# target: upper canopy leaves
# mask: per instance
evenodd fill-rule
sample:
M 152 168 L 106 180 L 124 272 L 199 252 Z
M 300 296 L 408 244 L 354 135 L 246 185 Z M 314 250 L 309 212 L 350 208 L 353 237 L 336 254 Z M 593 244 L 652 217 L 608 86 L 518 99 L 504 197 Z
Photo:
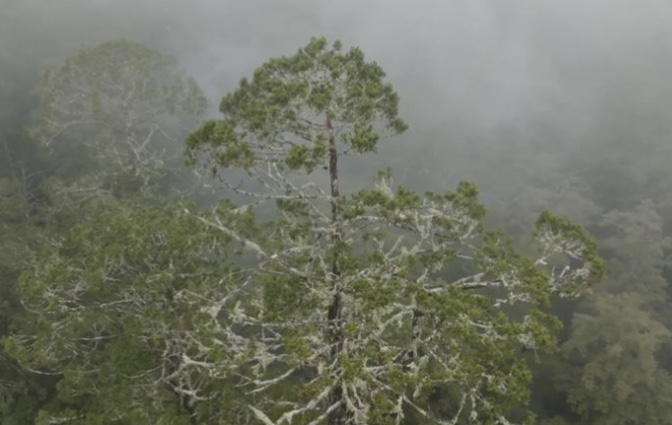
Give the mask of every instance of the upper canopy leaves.
M 209 166 L 237 166 L 251 169 L 255 163 L 271 159 L 291 169 L 304 169 L 309 172 L 317 166 L 325 164 L 328 152 L 327 142 L 332 136 L 345 145 L 345 153 L 354 152 L 360 154 L 373 151 L 381 136 L 401 133 L 408 127 L 398 116 L 399 97 L 390 84 L 383 81 L 385 73 L 376 62 L 367 62 L 361 50 L 355 47 L 344 53 L 340 41 L 329 46 L 324 38 L 314 38 L 294 55 L 271 59 L 256 70 L 251 80 L 242 79 L 237 90 L 224 97 L 220 105 L 224 120 L 210 121 L 189 136 L 187 152 L 190 163 L 197 163 L 200 150 L 209 153 Z

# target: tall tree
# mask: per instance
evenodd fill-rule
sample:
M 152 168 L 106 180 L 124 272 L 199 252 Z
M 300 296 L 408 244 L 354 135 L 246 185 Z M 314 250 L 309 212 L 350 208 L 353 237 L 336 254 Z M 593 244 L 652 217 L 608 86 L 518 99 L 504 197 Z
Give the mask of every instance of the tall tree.
M 223 315 L 225 324 L 213 319 L 211 328 L 231 354 L 230 370 L 253 397 L 248 403 L 259 420 L 268 425 L 300 421 L 315 424 L 399 423 L 410 413 L 437 424 L 467 419 L 509 424 L 506 414 L 527 397 L 528 370 L 517 354 L 521 344 L 534 349 L 552 345 L 550 320 L 533 307 L 546 302 L 552 294 L 575 294 L 578 288 L 599 280 L 603 268 L 589 235 L 569 221 L 544 212 L 536 223 L 535 237 L 541 249 L 537 259 L 516 254 L 505 234 L 485 229 L 482 223 L 484 212 L 473 185 L 462 182 L 454 192 L 419 195 L 403 187 L 393 188 L 389 173 L 380 174 L 376 187 L 348 195 L 342 194 L 343 176 L 339 167 L 344 157 L 376 151 L 381 136 L 399 134 L 407 127 L 397 115 L 398 97 L 378 64 L 366 61 L 360 49 L 343 50 L 339 42 L 329 45 L 325 39 L 314 39 L 292 56 L 270 59 L 220 102 L 223 119 L 208 121 L 188 138 L 188 160 L 214 173 L 230 191 L 253 198 L 249 207 L 270 202 L 281 216 L 262 234 L 233 228 L 221 221 L 206 221 L 214 228 L 239 240 L 258 257 L 250 271 L 250 288 L 257 296 L 213 302 L 214 316 Z M 436 413 L 427 401 L 439 386 L 449 386 L 458 396 L 449 417 Z M 230 181 L 219 169 L 241 167 L 253 178 L 253 185 Z M 518 302 L 531 305 L 521 321 L 508 320 L 501 309 Z M 297 390 L 277 392 L 272 388 L 293 382 Z M 219 367 L 204 354 L 201 361 L 212 368 Z M 253 336 L 238 332 L 247 326 L 257 330 Z

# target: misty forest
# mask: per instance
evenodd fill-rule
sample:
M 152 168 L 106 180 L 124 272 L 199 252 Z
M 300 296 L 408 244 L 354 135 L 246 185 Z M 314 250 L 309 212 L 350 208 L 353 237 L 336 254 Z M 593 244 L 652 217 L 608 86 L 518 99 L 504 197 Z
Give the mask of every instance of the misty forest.
M 669 425 L 672 417 L 672 45 L 669 2 L 661 0 L 518 1 L 490 0 L 354 1 L 0 0 L 0 423 L 51 425 Z

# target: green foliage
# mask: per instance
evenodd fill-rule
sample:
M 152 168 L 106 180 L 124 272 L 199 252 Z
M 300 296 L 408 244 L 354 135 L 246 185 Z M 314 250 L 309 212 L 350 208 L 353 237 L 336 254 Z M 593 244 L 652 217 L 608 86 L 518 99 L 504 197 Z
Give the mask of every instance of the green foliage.
M 581 258 L 592 267 L 584 270 L 579 276 L 572 276 L 572 283 L 564 287 L 571 292 L 575 292 L 578 288 L 589 288 L 591 282 L 599 282 L 605 277 L 606 269 L 606 263 L 598 256 L 596 240 L 588 234 L 585 229 L 578 225 L 573 223 L 567 217 L 558 217 L 547 211 L 543 211 L 535 225 L 537 237 L 543 234 L 547 235 L 543 240 L 544 244 L 554 245 L 558 246 L 558 251 L 574 259 Z
M 641 308 L 645 300 L 636 293 L 618 295 L 603 295 L 594 301 L 591 312 L 575 314 L 572 337 L 563 347 L 563 353 L 570 366 L 563 368 L 563 373 L 556 376 L 557 385 L 568 394 L 568 401 L 577 413 L 581 415 L 585 423 L 604 423 L 612 425 L 636 423 L 659 424 L 667 423 L 672 412 L 672 381 L 668 372 L 660 367 L 657 357 L 658 350 L 672 333 Z
M 172 208 L 158 209 L 107 204 L 104 210 L 77 226 L 42 252 L 36 265 L 21 276 L 20 293 L 37 326 L 34 335 L 18 334 L 5 339 L 6 351 L 31 370 L 60 374 L 58 400 L 41 413 L 42 421 L 68 414 L 67 405 L 76 413 L 72 423 L 138 423 L 165 417 L 172 423 L 183 423 L 191 413 L 188 409 L 180 408 L 182 377 L 181 355 L 194 355 L 183 338 L 199 326 L 200 314 L 198 308 L 191 308 L 186 300 L 191 293 L 204 297 L 224 292 L 236 270 L 226 265 L 228 238 L 223 235 L 213 235 L 187 212 Z M 206 278 L 218 281 L 217 285 L 204 283 Z
M 572 333 L 564 344 L 557 370 L 563 369 L 555 378 L 557 388 L 567 399 L 574 412 L 580 415 L 585 423 L 625 424 L 634 421 L 643 421 L 647 423 L 665 423 L 672 407 L 670 395 L 672 380 L 662 361 L 661 352 L 668 343 L 670 332 L 665 325 L 666 316 L 662 305 L 665 295 L 665 284 L 661 268 L 669 241 L 664 235 L 660 217 L 651 201 L 644 201 L 626 211 L 609 211 L 600 218 L 598 231 L 603 235 L 601 245 L 603 252 L 610 261 L 610 277 L 593 298 L 586 300 L 572 321 Z
M 0 252 L 0 337 L 4 337 L 20 323 L 22 308 L 19 297 L 16 292 L 18 277 L 23 269 L 29 266 L 34 258 L 34 251 L 42 241 L 42 231 L 37 227 L 33 216 L 35 212 L 26 195 L 26 189 L 18 181 L 0 177 Z M 48 397 L 53 381 L 48 377 L 34 376 L 21 369 L 4 351 L 0 350 L 0 415 L 3 423 L 14 424 L 29 423 L 39 407 Z
M 256 70 L 251 80 L 242 79 L 237 90 L 225 96 L 221 101 L 220 110 L 224 116 L 222 120 L 207 122 L 189 136 L 186 154 L 191 165 L 205 159 L 208 169 L 216 166 L 251 168 L 255 162 L 273 158 L 279 167 L 295 170 L 302 169 L 309 173 L 319 166 L 325 166 L 329 150 L 327 146 L 330 135 L 336 135 L 345 147 L 345 153 L 351 152 L 361 154 L 373 151 L 381 136 L 387 134 L 398 134 L 406 130 L 407 126 L 397 115 L 399 99 L 391 84 L 384 82 L 385 73 L 376 62 L 367 62 L 361 50 L 356 47 L 344 52 L 341 43 L 335 42 L 330 46 L 324 38 L 314 38 L 294 55 L 271 59 Z

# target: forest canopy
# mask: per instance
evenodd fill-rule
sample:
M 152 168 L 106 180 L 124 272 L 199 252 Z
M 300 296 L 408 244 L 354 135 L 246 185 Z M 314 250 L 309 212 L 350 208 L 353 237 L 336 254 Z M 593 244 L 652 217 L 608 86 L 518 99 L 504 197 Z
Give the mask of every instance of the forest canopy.
M 269 59 L 221 100 L 222 119 L 205 121 L 186 138 L 187 164 L 210 171 L 210 178 L 249 201 L 236 203 L 224 197 L 211 211 L 152 200 L 147 182 L 162 162 L 151 164 L 152 152 L 163 150 L 154 133 L 166 134 L 162 122 L 203 103 L 193 80 L 162 75 L 172 63 L 142 46 L 124 41 L 108 42 L 68 59 L 63 67 L 44 76 L 38 121 L 31 135 L 48 148 L 65 136 L 71 150 L 80 139 L 96 166 L 79 169 L 77 180 L 113 186 L 134 176 L 142 179 L 110 199 L 98 192 L 77 200 L 82 215 L 71 227 L 47 235 L 17 280 L 16 293 L 24 310 L 18 318 L 31 324 L 7 335 L 4 349 L 26 372 L 58 377 L 54 397 L 37 414 L 38 423 L 146 422 L 239 423 L 252 417 L 262 423 L 366 424 L 388 422 L 481 420 L 506 425 L 510 414 L 529 401 L 530 370 L 519 351 L 550 349 L 558 322 L 543 311 L 554 295 L 573 296 L 602 279 L 603 267 L 592 238 L 578 225 L 545 211 L 538 219 L 533 235 L 538 255 L 531 257 L 518 252 L 507 234 L 487 228 L 475 185 L 463 181 L 451 192 L 420 194 L 393 182 L 391 171 L 379 172 L 372 187 L 352 192 L 339 164 L 351 156 L 375 153 L 380 140 L 406 131 L 407 125 L 398 115 L 399 97 L 378 64 L 367 60 L 362 51 L 315 37 L 293 55 Z M 250 178 L 234 185 L 229 182 L 227 170 L 241 167 Z M 430 400 L 438 391 L 452 408 L 436 411 Z M 505 313 L 506 308 L 518 308 L 519 318 Z M 258 220 L 259 210 L 270 218 Z
M 543 129 L 550 115 L 531 116 L 530 134 L 500 127 L 491 149 L 471 148 L 444 123 L 432 124 L 411 111 L 423 102 L 403 89 L 373 48 L 363 49 L 331 38 L 312 37 L 298 47 L 286 46 L 232 77 L 213 103 L 189 65 L 153 44 L 128 38 L 103 39 L 68 49 L 54 60 L 22 59 L 1 71 L 0 100 L 0 315 L 0 419 L 3 424 L 258 424 L 262 425 L 481 424 L 665 424 L 672 410 L 669 299 L 669 168 L 662 165 L 666 127 L 629 115 L 605 97 L 601 136 L 590 145 L 545 151 L 534 144 L 540 137 L 559 137 Z M 438 136 L 453 150 L 437 170 L 437 154 L 428 148 Z M 627 99 L 630 92 L 614 83 L 613 96 Z M 624 139 L 646 133 L 637 150 Z M 8 59 L 13 45 L 6 40 L 0 51 Z M 469 155 L 478 158 L 467 168 L 463 162 Z M 41 72 L 24 72 L 27 63 Z

